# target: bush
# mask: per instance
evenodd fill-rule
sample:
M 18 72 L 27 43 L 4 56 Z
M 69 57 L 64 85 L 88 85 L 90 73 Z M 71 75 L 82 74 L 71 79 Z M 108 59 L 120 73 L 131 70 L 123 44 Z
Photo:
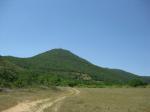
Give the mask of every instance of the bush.
M 130 80 L 129 83 L 130 86 L 134 87 L 148 85 L 146 83 L 139 79 L 132 79 L 134 80 Z
M 68 86 L 73 87 L 77 86 L 77 83 L 75 82 L 70 82 L 69 81 Z

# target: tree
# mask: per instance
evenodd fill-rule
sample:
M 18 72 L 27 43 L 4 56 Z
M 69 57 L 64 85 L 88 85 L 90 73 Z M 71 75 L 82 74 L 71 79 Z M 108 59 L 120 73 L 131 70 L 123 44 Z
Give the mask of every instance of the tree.
M 130 86 L 134 87 L 146 85 L 147 84 L 140 79 L 132 79 L 134 80 L 130 80 L 129 83 Z

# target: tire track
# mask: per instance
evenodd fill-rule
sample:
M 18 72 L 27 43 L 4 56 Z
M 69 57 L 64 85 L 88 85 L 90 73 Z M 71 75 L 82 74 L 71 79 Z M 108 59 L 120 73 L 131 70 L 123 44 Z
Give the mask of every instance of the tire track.
M 64 99 L 70 96 L 75 96 L 81 93 L 80 92 L 80 91 L 74 88 L 71 88 L 70 90 L 69 88 L 70 94 L 67 94 L 69 95 L 64 98 Z M 55 104 L 53 108 L 53 112 L 58 112 L 59 108 L 61 107 L 62 101 L 61 99 L 60 101 Z
M 60 106 L 61 101 L 62 101 L 68 97 L 71 96 L 77 95 L 81 92 L 80 91 L 74 88 L 68 88 L 68 94 L 65 94 L 54 99 L 49 98 L 40 100 L 34 101 L 31 102 L 27 101 L 20 103 L 17 105 L 6 110 L 2 111 L 3 112 L 44 112 L 44 110 L 53 106 L 54 105 L 55 105 L 54 108 L 54 112 L 57 112 L 61 105 Z

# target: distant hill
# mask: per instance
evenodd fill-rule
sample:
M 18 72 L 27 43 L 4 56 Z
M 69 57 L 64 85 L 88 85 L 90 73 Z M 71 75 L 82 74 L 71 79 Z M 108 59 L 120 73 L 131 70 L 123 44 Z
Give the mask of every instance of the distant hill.
M 80 84 L 91 84 L 100 83 L 121 84 L 125 84 L 131 80 L 136 79 L 146 80 L 139 76 L 122 70 L 105 68 L 94 65 L 86 60 L 79 57 L 67 50 L 61 49 L 54 49 L 49 51 L 48 51 L 32 57 L 28 58 L 19 58 L 10 56 L 6 56 L 2 57 L 1 58 L 11 64 L 9 65 L 15 68 L 14 69 L 18 72 L 18 79 L 20 79 L 21 80 L 17 82 L 18 84 L 19 82 L 20 86 L 31 84 L 35 84 L 35 85 L 39 84 L 50 85 L 62 85 L 75 84 L 73 83 Z M 2 67 L 5 64 L 1 63 Z
M 148 83 L 150 83 L 150 76 L 141 76 L 144 81 Z

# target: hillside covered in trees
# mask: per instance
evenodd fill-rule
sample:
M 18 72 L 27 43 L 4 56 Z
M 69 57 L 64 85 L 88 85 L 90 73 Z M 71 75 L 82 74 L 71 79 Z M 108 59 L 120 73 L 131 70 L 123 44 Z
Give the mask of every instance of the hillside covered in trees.
M 95 86 L 100 87 L 106 85 L 129 85 L 133 86 L 144 85 L 149 82 L 149 78 L 145 77 L 141 77 L 137 75 L 121 70 L 117 69 L 113 69 L 105 68 L 94 65 L 86 60 L 79 57 L 67 50 L 61 49 L 55 49 L 48 51 L 32 57 L 28 58 L 20 58 L 9 56 L 0 56 L 0 86 L 3 87 L 17 87 L 38 86 L 43 86 L 41 85 L 48 86 Z

